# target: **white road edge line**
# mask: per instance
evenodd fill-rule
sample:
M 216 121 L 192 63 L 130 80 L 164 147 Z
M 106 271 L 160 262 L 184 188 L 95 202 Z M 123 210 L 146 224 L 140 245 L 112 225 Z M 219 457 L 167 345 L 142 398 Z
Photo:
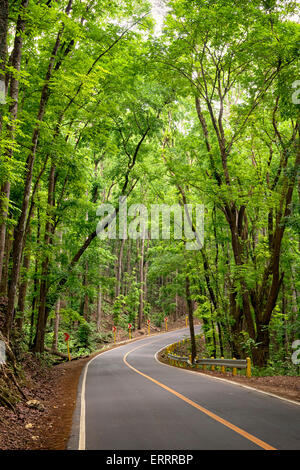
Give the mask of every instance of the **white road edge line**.
M 86 378 L 89 365 L 97 358 L 101 355 L 110 352 L 118 347 L 126 345 L 129 343 L 139 342 L 140 341 L 150 339 L 150 338 L 157 339 L 158 336 L 174 332 L 180 332 L 181 328 L 177 330 L 173 330 L 166 332 L 158 334 L 153 334 L 148 337 L 141 338 L 139 339 L 127 340 L 121 343 L 120 345 L 105 351 L 101 351 L 94 357 L 85 365 L 83 379 L 81 388 L 80 413 L 79 436 L 78 450 L 86 450 L 86 419 L 85 415 L 86 407 L 85 398 Z M 186 329 L 185 326 L 182 330 Z
M 228 383 L 257 392 L 270 396 L 274 397 L 283 401 L 284 401 L 300 406 L 300 402 L 298 402 L 282 397 L 279 396 L 256 388 L 241 384 L 224 378 L 212 376 L 198 372 L 182 369 L 176 368 L 181 371 L 193 374 L 204 376 L 207 378 L 212 379 L 219 380 Z M 156 352 L 154 357 L 155 359 L 160 365 L 168 367 L 177 368 L 176 367 L 166 364 L 160 361 L 159 360 L 157 356 L 162 350 L 174 343 L 170 343 L 162 348 L 158 351 Z
M 78 450 L 85 450 L 86 446 L 86 436 L 85 415 L 86 408 L 85 399 L 86 377 L 88 369 L 89 364 L 101 354 L 105 354 L 105 350 L 104 352 L 98 354 L 87 363 L 85 367 L 84 372 L 81 390 L 81 397 L 80 414 L 79 435 L 79 439 Z

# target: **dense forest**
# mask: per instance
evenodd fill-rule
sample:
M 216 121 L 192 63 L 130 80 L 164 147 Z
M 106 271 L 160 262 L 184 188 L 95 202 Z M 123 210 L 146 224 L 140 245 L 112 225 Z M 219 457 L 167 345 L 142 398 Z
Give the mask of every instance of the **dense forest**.
M 299 368 L 291 359 L 295 340 L 300 339 L 300 179 L 300 122 L 299 33 L 297 2 L 288 0 L 171 0 L 155 7 L 156 2 L 128 0 L 0 0 L 0 185 L 0 338 L 6 345 L 7 358 L 14 364 L 26 353 L 41 357 L 56 352 L 66 354 L 65 332 L 71 334 L 71 356 L 86 354 L 101 342 L 113 340 L 112 326 L 127 333 L 129 322 L 136 331 L 146 327 L 148 320 L 157 327 L 164 327 L 164 318 L 189 317 L 193 358 L 197 353 L 197 345 L 194 341 L 193 318 L 201 321 L 207 352 L 210 356 L 243 358 L 250 355 L 256 367 L 283 374 L 299 374 Z M 150 237 L 151 221 L 134 237 L 122 236 L 111 238 L 107 235 L 110 223 L 101 224 L 103 236 L 98 236 L 99 206 L 110 203 L 119 212 L 119 202 L 125 198 L 130 212 L 127 219 L 138 225 L 139 208 L 146 207 L 149 212 L 154 205 L 175 206 L 204 205 L 204 241 L 201 249 L 187 250 L 188 234 L 175 238 L 176 217 L 171 215 L 171 237 Z M 194 221 L 189 220 L 193 236 L 197 231 Z M 119 229 L 119 217 L 113 221 Z

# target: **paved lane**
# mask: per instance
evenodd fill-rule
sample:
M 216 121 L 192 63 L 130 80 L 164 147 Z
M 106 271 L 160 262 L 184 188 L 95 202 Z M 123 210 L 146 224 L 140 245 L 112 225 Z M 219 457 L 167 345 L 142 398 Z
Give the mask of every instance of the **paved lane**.
M 80 394 L 74 418 L 74 425 L 68 448 L 73 449 L 84 448 L 90 450 L 143 450 L 250 449 L 272 448 L 283 449 L 300 449 L 300 406 L 266 395 L 202 375 L 172 368 L 157 362 L 154 355 L 158 350 L 175 341 L 187 336 L 189 330 L 183 329 L 127 344 L 99 355 L 90 362 L 82 377 L 82 381 L 84 393 Z

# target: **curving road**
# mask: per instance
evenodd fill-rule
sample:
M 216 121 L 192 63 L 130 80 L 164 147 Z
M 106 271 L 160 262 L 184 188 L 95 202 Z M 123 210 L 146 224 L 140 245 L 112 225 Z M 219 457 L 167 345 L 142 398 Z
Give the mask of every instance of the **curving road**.
M 159 363 L 154 355 L 165 346 L 187 336 L 189 330 L 183 329 L 139 340 L 102 353 L 90 361 L 84 370 L 81 377 L 72 432 L 67 449 L 108 450 L 215 450 L 228 449 L 232 450 L 285 449 L 300 449 L 300 406 L 287 401 L 215 379 L 201 374 L 181 370 Z

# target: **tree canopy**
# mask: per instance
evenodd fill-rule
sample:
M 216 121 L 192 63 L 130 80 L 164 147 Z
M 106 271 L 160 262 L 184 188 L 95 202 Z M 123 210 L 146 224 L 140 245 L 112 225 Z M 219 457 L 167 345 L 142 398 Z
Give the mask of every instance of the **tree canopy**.
M 75 332 L 78 354 L 91 346 L 92 337 L 108 339 L 112 324 L 125 330 L 129 322 L 140 330 L 148 318 L 159 327 L 166 315 L 175 318 L 188 313 L 193 336 L 193 316 L 201 319 L 208 353 L 213 356 L 244 357 L 250 354 L 257 367 L 280 364 L 285 373 L 297 370 L 290 361 L 293 341 L 300 337 L 299 296 L 300 230 L 299 131 L 299 31 L 297 2 L 289 0 L 169 0 L 158 18 L 151 2 L 130 0 L 99 2 L 92 0 L 0 0 L 0 81 L 2 88 L 0 111 L 0 248 L 1 338 L 37 353 L 63 346 L 62 328 Z M 174 238 L 175 216 L 170 219 L 172 228 L 170 239 L 97 238 L 97 207 L 110 203 L 118 212 L 120 199 L 125 197 L 128 205 L 143 204 L 150 213 L 154 204 L 204 206 L 204 244 L 200 250 L 187 250 L 187 235 Z M 191 228 L 194 235 L 198 232 L 192 219 Z M 156 25 L 164 19 L 163 28 L 158 31 Z M 198 353 L 193 341 L 193 357 Z

